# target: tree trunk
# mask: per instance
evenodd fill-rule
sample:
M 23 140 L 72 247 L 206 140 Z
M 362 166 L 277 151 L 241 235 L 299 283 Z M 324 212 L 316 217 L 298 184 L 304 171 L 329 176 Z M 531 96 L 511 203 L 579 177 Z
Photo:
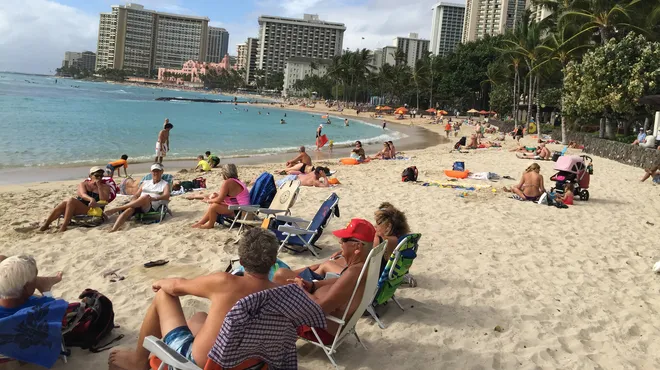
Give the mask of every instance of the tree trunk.
M 649 121 L 649 117 L 646 117 L 644 123 L 644 131 L 645 133 L 648 129 L 650 120 Z M 627 135 L 627 132 L 626 133 Z
M 532 103 L 533 93 L 533 76 L 530 72 L 529 82 L 528 99 L 528 106 L 526 118 L 526 132 L 529 133 L 529 128 L 531 116 Z
M 605 119 L 603 116 L 600 120 L 599 134 L 599 138 L 604 138 L 605 136 L 605 125 L 606 127 Z
M 538 75 L 536 78 L 536 95 L 535 99 L 536 103 L 536 116 L 537 134 L 541 135 L 540 125 L 541 127 L 541 121 L 540 116 L 541 118 L 541 112 L 539 99 L 540 83 L 540 78 Z
M 612 120 L 608 118 L 606 118 L 605 123 L 605 136 L 607 139 L 611 139 L 615 138 L 616 134 L 616 130 L 617 122 L 616 120 Z
M 517 130 L 518 127 L 518 110 L 519 100 L 517 92 L 519 83 L 519 72 L 517 67 L 515 67 L 514 81 L 513 88 L 513 101 L 512 112 L 514 120 L 514 125 Z
M 564 115 L 562 113 L 561 120 L 561 129 L 562 141 L 562 145 L 566 145 L 568 144 L 567 139 L 566 124 L 565 120 L 566 120 Z

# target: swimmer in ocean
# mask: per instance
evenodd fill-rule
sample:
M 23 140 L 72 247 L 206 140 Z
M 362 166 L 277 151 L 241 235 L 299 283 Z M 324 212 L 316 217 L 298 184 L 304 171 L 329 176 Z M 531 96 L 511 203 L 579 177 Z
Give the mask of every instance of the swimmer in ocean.
M 286 124 L 286 121 L 283 119 L 281 119 L 280 122 L 280 124 Z

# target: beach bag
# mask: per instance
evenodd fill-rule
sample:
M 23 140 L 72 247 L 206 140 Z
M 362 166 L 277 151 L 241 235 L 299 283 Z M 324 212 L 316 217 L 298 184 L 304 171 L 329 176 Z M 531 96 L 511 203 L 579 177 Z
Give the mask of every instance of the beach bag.
M 115 328 L 119 327 L 114 325 L 114 315 L 113 304 L 107 297 L 95 290 L 89 289 L 85 289 L 80 295 L 81 302 L 70 303 L 65 316 L 65 321 L 68 321 L 74 327 L 66 329 L 69 330 L 62 336 L 66 347 L 79 347 L 83 349 L 87 349 L 95 353 L 110 349 L 109 344 L 113 343 L 124 337 L 120 335 L 102 346 L 101 341 Z
M 402 173 L 402 182 L 412 182 L 417 181 L 418 173 L 418 169 L 414 166 L 413 166 L 406 168 Z
M 197 189 L 202 188 L 206 188 L 206 179 L 202 177 L 199 177 L 193 180 L 192 179 L 193 187 Z
M 465 169 L 465 163 L 462 161 L 457 161 L 453 163 L 452 169 L 455 171 L 464 171 Z
M 460 149 L 461 146 L 466 146 L 466 142 L 467 138 L 464 136 L 454 145 L 454 149 L 456 150 Z

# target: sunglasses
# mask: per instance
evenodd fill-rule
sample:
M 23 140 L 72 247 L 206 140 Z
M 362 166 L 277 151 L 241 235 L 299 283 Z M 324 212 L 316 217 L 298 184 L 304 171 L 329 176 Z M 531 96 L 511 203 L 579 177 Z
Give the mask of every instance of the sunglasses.
M 103 177 L 103 173 L 99 172 L 97 173 L 93 173 L 92 176 L 95 177 Z
M 340 240 L 340 244 L 348 243 L 349 242 L 353 242 L 362 243 L 361 241 L 353 238 L 341 238 Z

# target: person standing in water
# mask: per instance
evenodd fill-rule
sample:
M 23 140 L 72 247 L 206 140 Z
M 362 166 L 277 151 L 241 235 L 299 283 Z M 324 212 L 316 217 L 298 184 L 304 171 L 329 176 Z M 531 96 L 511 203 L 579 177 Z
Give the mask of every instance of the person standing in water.
M 349 122 L 347 118 L 345 118 L 344 121 L 345 127 L 348 127 L 349 126 Z
M 174 126 L 170 123 L 168 118 L 165 121 L 164 127 L 159 133 L 157 141 L 155 150 L 156 154 L 155 163 L 159 163 L 162 164 L 163 159 L 166 155 L 169 150 L 169 132 Z
M 384 120 L 383 119 L 382 125 L 382 129 L 385 130 L 386 128 L 386 123 L 388 123 Z
M 320 124 L 316 131 L 316 151 L 319 151 L 320 149 L 320 138 L 322 135 L 322 128 L 323 128 L 322 124 Z

